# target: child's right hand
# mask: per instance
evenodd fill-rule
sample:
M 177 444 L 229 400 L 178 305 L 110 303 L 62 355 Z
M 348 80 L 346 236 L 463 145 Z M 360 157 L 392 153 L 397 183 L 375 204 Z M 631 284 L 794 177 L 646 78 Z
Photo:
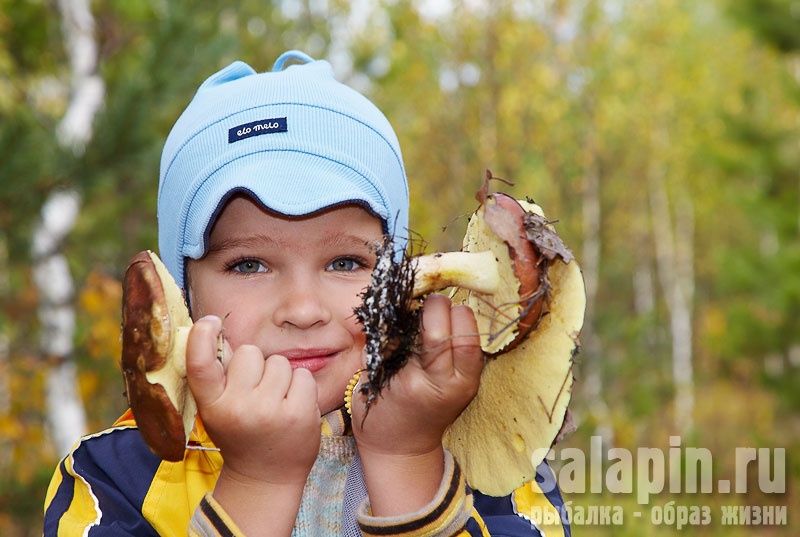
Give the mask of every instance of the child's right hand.
M 276 355 L 265 360 L 260 348 L 249 345 L 240 345 L 225 366 L 217 359 L 217 338 L 223 324 L 217 316 L 207 316 L 197 321 L 190 332 L 187 348 L 187 381 L 198 405 L 198 412 L 213 442 L 221 451 L 224 461 L 223 474 L 257 487 L 260 482 L 266 485 L 299 485 L 302 489 L 319 450 L 321 417 L 317 402 L 316 381 L 307 369 L 292 369 L 287 359 Z

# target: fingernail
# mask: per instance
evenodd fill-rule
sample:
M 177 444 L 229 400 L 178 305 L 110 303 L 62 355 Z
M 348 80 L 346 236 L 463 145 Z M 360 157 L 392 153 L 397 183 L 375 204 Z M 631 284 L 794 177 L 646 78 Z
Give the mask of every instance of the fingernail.
M 222 324 L 222 322 L 220 318 L 214 315 L 206 315 L 196 322 L 213 323 L 216 327 L 220 328 Z

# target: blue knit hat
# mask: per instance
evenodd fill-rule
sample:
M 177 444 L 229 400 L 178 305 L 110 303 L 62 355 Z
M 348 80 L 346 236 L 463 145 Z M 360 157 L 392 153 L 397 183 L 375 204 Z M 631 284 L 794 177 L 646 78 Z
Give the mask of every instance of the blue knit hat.
M 395 133 L 384 115 L 364 96 L 335 80 L 330 64 L 325 61 L 316 61 L 299 51 L 288 51 L 278 58 L 270 73 L 257 73 L 247 64 L 237 61 L 208 78 L 202 85 L 169 134 L 162 154 L 158 201 L 159 250 L 166 267 L 181 287 L 186 287 L 184 264 L 186 258 L 199 259 L 207 250 L 209 232 L 216 217 L 232 194 L 243 192 L 273 211 L 290 216 L 305 215 L 340 204 L 358 203 L 383 220 L 385 231 L 404 235 L 408 222 L 408 188 L 400 149 Z M 283 69 L 284 63 L 291 58 L 306 62 Z

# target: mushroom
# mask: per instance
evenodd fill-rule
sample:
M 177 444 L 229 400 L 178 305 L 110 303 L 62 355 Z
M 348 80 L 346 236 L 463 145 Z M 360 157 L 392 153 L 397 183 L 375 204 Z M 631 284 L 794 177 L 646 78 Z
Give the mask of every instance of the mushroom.
M 537 467 L 545 457 L 566 424 L 573 381 L 574 360 L 580 349 L 578 338 L 582 327 L 585 309 L 585 288 L 580 268 L 570 255 L 555 254 L 564 246 L 558 241 L 552 242 L 552 227 L 546 223 L 540 207 L 525 201 L 519 201 L 526 210 L 526 234 L 540 237 L 537 247 L 544 258 L 540 260 L 547 297 L 543 313 L 532 330 L 513 347 L 497 354 L 485 364 L 477 394 L 444 435 L 443 443 L 458 461 L 471 487 L 491 496 L 504 496 L 535 477 Z M 476 291 L 456 289 L 452 295 L 453 303 L 467 303 L 474 309 L 479 325 L 494 322 L 485 319 L 492 311 L 485 306 L 487 297 Z M 469 230 L 465 242 L 465 249 L 481 247 Z M 469 225 L 478 227 L 480 219 L 476 213 Z
M 527 212 L 519 202 L 505 193 L 488 194 L 469 222 L 463 245 L 464 252 L 492 252 L 501 275 L 501 285 L 492 293 L 461 283 L 455 285 L 463 291 L 451 298 L 470 305 L 475 313 L 481 335 L 481 346 L 488 355 L 495 355 L 510 350 L 520 343 L 540 319 L 549 288 L 546 278 L 546 259 L 537 246 L 529 239 L 525 230 Z
M 152 451 L 164 461 L 182 461 L 197 410 L 196 403 L 187 385 L 185 355 L 187 341 L 192 322 L 181 291 L 157 255 L 150 251 L 142 251 L 132 259 L 126 271 L 123 286 L 122 337 L 122 355 L 121 362 L 128 400 L 141 435 Z
M 368 406 L 411 354 L 418 329 L 417 298 L 438 290 L 455 287 L 452 298 L 457 303 L 469 304 L 475 313 L 484 352 L 492 357 L 515 348 L 539 322 L 550 287 L 546 276 L 548 259 L 543 248 L 529 236 L 527 229 L 533 219 L 543 217 L 525 209 L 521 203 L 506 194 L 499 193 L 480 195 L 482 204 L 469 221 L 462 251 L 411 257 L 404 253 L 400 262 L 396 262 L 393 241 L 390 236 L 385 237 L 384 244 L 376 248 L 377 260 L 369 288 L 364 292 L 362 305 L 355 310 L 366 331 L 366 354 L 369 382 L 362 384 L 361 390 L 370 394 Z M 567 260 L 572 260 L 572 253 L 561 244 L 560 249 Z M 554 231 L 549 241 L 560 241 Z
M 572 368 L 585 308 L 585 295 L 581 271 L 539 206 L 501 193 L 487 194 L 486 184 L 477 194 L 481 204 L 469 221 L 461 252 L 440 253 L 413 258 L 404 254 L 401 262 L 393 262 L 394 250 L 390 238 L 377 250 L 378 260 L 362 305 L 355 311 L 366 332 L 366 377 L 360 384 L 368 409 L 396 373 L 414 353 L 419 326 L 418 296 L 453 286 L 451 297 L 454 304 L 469 304 L 475 314 L 487 363 L 482 374 L 478 394 L 446 432 L 443 442 L 459 461 L 470 486 L 488 495 L 504 496 L 535 476 L 535 469 L 542 460 L 564 424 L 572 383 Z

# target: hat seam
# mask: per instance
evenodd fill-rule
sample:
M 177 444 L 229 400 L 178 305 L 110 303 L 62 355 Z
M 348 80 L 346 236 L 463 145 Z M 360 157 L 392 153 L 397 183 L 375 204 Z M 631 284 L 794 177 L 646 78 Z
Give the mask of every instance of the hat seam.
M 193 206 L 194 202 L 204 183 L 222 169 L 232 163 L 241 159 L 255 154 L 279 151 L 284 152 L 295 152 L 320 158 L 340 165 L 351 170 L 370 184 L 378 195 L 381 201 L 382 207 L 389 207 L 385 193 L 380 189 L 366 176 L 351 166 L 337 160 L 310 152 L 293 149 L 279 149 L 267 149 L 256 151 L 241 155 L 219 166 L 206 175 L 201 181 L 195 181 L 195 186 L 188 202 L 184 204 L 183 208 L 186 212 L 186 217 L 181 218 L 181 227 L 179 235 L 179 243 L 178 252 L 181 258 L 187 257 L 183 254 L 184 248 L 187 244 L 186 237 L 186 230 L 188 222 L 188 211 Z M 385 219 L 387 220 L 392 216 L 388 214 Z M 246 187 L 241 188 L 249 190 Z
M 159 188 L 158 196 L 161 197 L 168 176 L 175 161 L 187 145 L 198 136 L 215 125 L 233 116 L 244 112 L 248 112 L 256 109 L 277 106 L 299 106 L 324 110 L 346 117 L 363 125 L 380 137 L 389 148 L 393 154 L 404 177 L 405 171 L 402 160 L 395 150 L 391 142 L 381 133 L 369 124 L 351 115 L 328 107 L 304 103 L 292 102 L 280 102 L 255 106 L 233 112 L 210 123 L 200 129 L 183 142 L 174 154 L 164 173 L 163 179 Z M 404 188 L 407 200 L 409 195 L 408 185 L 404 183 Z M 368 179 L 355 170 L 354 171 L 366 179 Z M 288 149 L 288 151 L 300 151 L 298 150 Z M 337 163 L 334 159 L 327 159 Z

